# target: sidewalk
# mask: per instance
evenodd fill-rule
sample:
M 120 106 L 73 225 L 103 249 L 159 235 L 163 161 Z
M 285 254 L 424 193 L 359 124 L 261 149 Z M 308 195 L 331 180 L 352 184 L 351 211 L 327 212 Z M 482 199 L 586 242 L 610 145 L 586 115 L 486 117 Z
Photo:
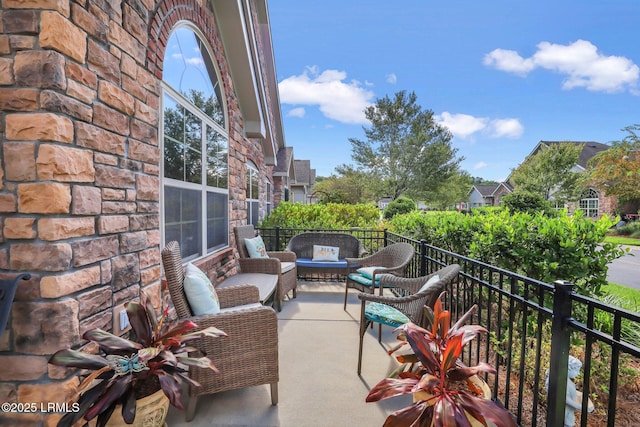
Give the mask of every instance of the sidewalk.
M 377 343 L 377 327 L 368 331 L 364 343 L 362 376 L 356 374 L 357 361 L 360 303 L 354 290 L 350 291 L 346 313 L 343 309 L 344 284 L 340 282 L 309 282 L 299 281 L 298 298 L 284 302 L 279 316 L 279 363 L 280 367 L 279 404 L 271 407 L 269 389 L 266 385 L 205 396 L 199 399 L 196 416 L 190 424 L 185 422 L 184 413 L 171 407 L 167 421 L 168 426 L 202 427 L 206 426 L 299 427 L 337 427 L 382 426 L 387 415 L 410 403 L 410 397 L 405 396 L 378 403 L 366 403 L 365 398 L 371 388 L 397 365 L 395 359 L 387 355 L 385 349 L 396 342 L 390 327 L 383 327 L 383 348 Z

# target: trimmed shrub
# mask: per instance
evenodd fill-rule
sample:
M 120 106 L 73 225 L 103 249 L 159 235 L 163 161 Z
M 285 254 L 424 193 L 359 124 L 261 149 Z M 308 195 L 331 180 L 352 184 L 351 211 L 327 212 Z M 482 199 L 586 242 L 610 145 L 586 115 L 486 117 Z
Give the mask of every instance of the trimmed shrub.
M 429 244 L 549 283 L 559 279 L 573 282 L 582 295 L 600 296 L 602 286 L 606 285 L 607 264 L 625 252 L 616 245 L 603 242 L 606 232 L 614 222 L 606 216 L 597 221 L 585 218 L 579 213 L 569 217 L 564 211 L 553 217 L 546 216 L 542 213 L 511 212 L 507 209 L 476 215 L 466 215 L 455 212 L 421 214 L 413 213 L 392 217 L 389 228 L 396 233 L 417 239 L 425 239 Z
M 282 202 L 260 223 L 260 227 L 306 228 L 329 229 L 342 229 L 355 227 L 366 228 L 378 228 L 380 217 L 379 209 L 371 204 L 339 204 L 335 203 L 319 204 L 309 204 Z
M 395 216 L 399 214 L 403 214 L 411 212 L 417 210 L 417 206 L 414 201 L 406 197 L 399 197 L 388 204 L 384 210 L 383 215 L 385 219 L 390 219 Z
M 525 191 L 515 191 L 502 197 L 500 205 L 514 212 L 525 212 L 534 214 L 537 212 L 542 212 L 548 214 L 552 213 L 553 209 L 549 202 L 544 199 L 541 195 Z

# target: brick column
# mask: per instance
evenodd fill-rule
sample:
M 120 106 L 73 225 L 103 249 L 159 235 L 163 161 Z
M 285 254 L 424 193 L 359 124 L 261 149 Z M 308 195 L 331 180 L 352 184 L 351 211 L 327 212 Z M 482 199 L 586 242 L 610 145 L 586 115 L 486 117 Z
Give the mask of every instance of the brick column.
M 31 273 L 32 280 L 20 284 L 6 331 L 0 338 L 0 402 L 65 402 L 75 391 L 78 380 L 74 371 L 48 366 L 48 357 L 58 349 L 83 346 L 81 334 L 91 328 L 113 329 L 113 308 L 138 296 L 143 288 L 158 302 L 160 293 L 159 211 L 160 155 L 157 137 L 160 88 L 158 78 L 149 71 L 146 62 L 148 24 L 154 3 L 138 2 L 134 8 L 124 3 L 4 0 L 0 16 L 0 123 L 2 159 L 0 166 L 0 277 L 10 277 L 21 271 Z M 21 415 L 1 413 L 0 425 L 38 425 L 55 423 L 62 414 L 41 414 Z

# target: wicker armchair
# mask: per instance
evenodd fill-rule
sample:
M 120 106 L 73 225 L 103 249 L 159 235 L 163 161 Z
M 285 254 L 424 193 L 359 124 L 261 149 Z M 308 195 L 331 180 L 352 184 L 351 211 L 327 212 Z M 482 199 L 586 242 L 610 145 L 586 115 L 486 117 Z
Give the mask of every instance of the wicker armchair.
M 229 335 L 225 338 L 211 339 L 207 338 L 192 344 L 210 358 L 219 370 L 217 374 L 208 369 L 190 368 L 190 377 L 200 383 L 200 387 L 189 386 L 189 401 L 186 414 L 187 422 L 194 418 L 198 396 L 264 384 L 270 384 L 272 405 L 276 405 L 278 401 L 279 366 L 278 361 L 278 328 L 276 312 L 272 308 L 260 305 L 258 289 L 250 284 L 217 289 L 221 310 L 220 314 L 193 316 L 184 293 L 184 273 L 179 245 L 177 241 L 171 241 L 162 251 L 162 258 L 167 284 L 179 319 L 189 319 L 198 324 L 199 328 L 213 326 L 222 330 Z
M 357 374 L 361 373 L 363 341 L 367 328 L 373 323 L 379 323 L 378 339 L 380 343 L 381 335 L 380 331 L 382 324 L 397 327 L 409 321 L 424 327 L 424 306 L 433 307 L 439 295 L 458 275 L 460 268 L 458 264 L 451 264 L 429 275 L 415 278 L 406 278 L 387 274 L 381 275 L 380 282 L 381 288 L 391 287 L 403 290 L 404 296 L 386 296 L 364 293 L 358 295 L 362 305 L 361 311 L 358 364 Z M 440 278 L 425 287 L 427 283 L 435 274 Z
M 252 225 L 234 227 L 234 232 L 236 245 L 239 255 L 239 262 L 240 270 L 244 273 L 261 273 L 274 274 L 278 275 L 278 284 L 274 301 L 274 307 L 281 312 L 282 301 L 291 290 L 293 299 L 297 296 L 297 276 L 296 257 L 295 253 L 288 251 L 268 251 L 269 258 L 251 258 L 244 243 L 244 239 L 256 237 L 256 231 Z
M 414 247 L 408 243 L 395 243 L 381 249 L 377 252 L 365 257 L 359 258 L 347 258 L 348 265 L 358 265 L 359 268 L 366 267 L 379 267 L 372 272 L 372 277 L 368 278 L 357 272 L 353 272 L 348 275 L 345 284 L 344 311 L 346 307 L 349 288 L 357 289 L 362 292 L 374 293 L 379 275 L 384 274 L 391 274 L 399 276 L 403 276 L 415 253 Z M 382 296 L 382 288 L 380 288 L 380 293 Z

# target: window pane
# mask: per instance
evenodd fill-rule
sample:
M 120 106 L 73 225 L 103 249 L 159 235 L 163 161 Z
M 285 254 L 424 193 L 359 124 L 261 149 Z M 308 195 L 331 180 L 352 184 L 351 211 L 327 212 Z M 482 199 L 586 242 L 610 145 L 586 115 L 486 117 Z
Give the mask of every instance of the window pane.
M 252 170 L 251 181 L 250 180 L 251 188 L 251 196 L 249 196 L 253 199 L 258 199 L 259 197 L 259 179 L 257 171 Z
M 198 191 L 165 186 L 165 198 L 164 202 L 165 220 L 165 241 L 169 242 L 176 239 L 180 245 L 183 258 L 192 258 L 201 255 L 201 226 L 202 222 L 201 213 L 201 193 Z
M 259 220 L 259 203 L 257 202 L 250 202 L 250 214 L 249 219 L 251 224 L 256 225 L 258 224 Z
M 228 161 L 227 138 L 208 125 L 207 130 L 207 185 L 219 188 L 228 188 Z
M 171 97 L 164 95 L 164 159 L 165 177 L 196 183 L 201 183 L 202 164 L 201 155 L 201 134 L 202 122 L 197 116 L 187 110 Z
M 201 151 L 202 143 L 202 123 L 200 119 L 189 111 L 185 111 L 185 138 L 184 138 L 186 150 L 185 157 L 185 166 L 186 172 L 185 179 L 187 182 L 198 183 L 202 183 L 201 177 L 202 171 L 202 155 Z
M 228 245 L 228 196 L 225 194 L 207 192 L 207 249 L 211 250 Z
M 181 93 L 195 105 L 223 127 L 225 126 L 223 110 L 221 102 L 221 91 L 214 64 L 201 40 L 189 28 L 178 28 L 172 34 L 168 42 L 163 65 L 163 80 Z
M 184 159 L 183 136 L 183 126 L 184 120 L 182 107 L 177 104 L 175 100 L 170 97 L 165 95 L 163 100 L 164 106 L 164 176 L 170 178 L 180 180 L 184 180 Z

